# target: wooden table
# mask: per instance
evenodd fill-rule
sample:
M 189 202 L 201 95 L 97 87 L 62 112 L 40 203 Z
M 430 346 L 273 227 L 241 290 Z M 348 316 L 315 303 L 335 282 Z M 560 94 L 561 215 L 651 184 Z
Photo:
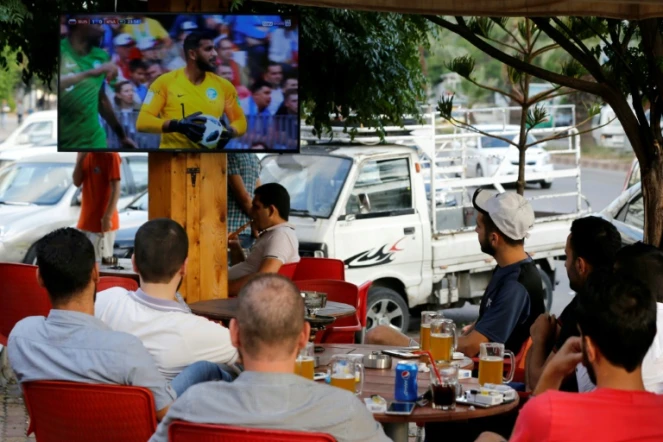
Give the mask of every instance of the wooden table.
M 235 298 L 218 299 L 196 302 L 189 305 L 193 313 L 217 321 L 228 321 L 236 316 L 238 305 L 238 298 L 234 297 Z M 337 319 L 354 315 L 356 310 L 353 306 L 339 302 L 327 301 L 326 307 L 316 313 L 321 316 L 330 316 Z
M 374 414 L 374 418 L 383 424 L 385 431 L 390 438 L 396 442 L 408 442 L 408 423 L 415 422 L 419 423 L 460 421 L 474 419 L 506 413 L 517 407 L 519 401 L 517 397 L 513 402 L 495 407 L 487 408 L 473 407 L 457 404 L 455 410 L 448 411 L 433 409 L 430 404 L 424 407 L 417 406 L 412 414 L 408 416 L 398 416 L 382 414 Z M 362 400 L 376 394 L 382 397 L 389 402 L 394 401 L 395 369 L 398 358 L 392 358 L 392 369 L 365 369 L 364 389 L 361 396 Z M 397 347 L 357 344 L 323 344 L 325 351 L 319 355 L 319 367 L 315 370 L 323 372 L 334 354 L 362 354 L 367 355 L 374 351 L 380 351 L 384 349 L 393 349 Z M 421 395 L 429 389 L 429 373 L 418 372 L 418 394 Z M 479 388 L 478 380 L 475 378 L 460 381 L 464 389 Z M 473 370 L 474 365 L 473 361 L 467 357 L 457 363 L 461 369 Z

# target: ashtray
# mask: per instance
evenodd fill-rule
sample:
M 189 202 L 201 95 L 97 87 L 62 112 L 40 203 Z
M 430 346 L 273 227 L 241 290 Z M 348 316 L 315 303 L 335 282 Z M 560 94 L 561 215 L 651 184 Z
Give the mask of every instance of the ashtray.
M 364 357 L 364 364 L 365 368 L 378 369 L 390 369 L 392 365 L 392 360 L 391 356 L 387 355 L 375 351 L 370 354 Z

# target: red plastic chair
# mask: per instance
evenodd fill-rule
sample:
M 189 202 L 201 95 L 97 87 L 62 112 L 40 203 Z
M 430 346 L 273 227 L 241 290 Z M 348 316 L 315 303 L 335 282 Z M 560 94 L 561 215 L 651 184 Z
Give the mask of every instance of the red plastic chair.
M 101 276 L 97 285 L 97 293 L 114 287 L 121 287 L 125 289 L 130 291 L 134 291 L 138 290 L 139 286 L 138 282 L 131 278 L 126 277 L 112 276 Z
M 297 266 L 298 263 L 288 263 L 281 266 L 278 272 L 278 274 L 286 277 L 287 278 L 292 280 L 296 270 Z
M 39 442 L 86 442 L 90 441 L 103 442 L 146 442 L 156 430 L 157 421 L 154 400 L 151 391 L 143 387 L 79 383 L 59 381 L 35 381 L 22 384 L 26 407 L 30 417 L 30 425 L 28 435 L 34 431 L 36 438 Z
M 183 421 L 173 421 L 169 426 L 168 432 L 169 436 L 169 442 L 289 442 L 293 441 L 312 442 L 335 442 L 335 438 L 328 434 L 285 430 L 272 430 L 221 425 L 192 423 Z
M 338 280 L 345 281 L 345 265 L 342 260 L 329 258 L 318 258 L 302 257 L 299 262 L 293 276 L 293 281 L 319 279 Z
M 294 280 L 295 284 L 303 291 L 316 291 L 326 293 L 328 301 L 334 301 L 352 305 L 358 312 L 354 315 L 349 317 L 337 319 L 333 324 L 325 329 L 322 333 L 317 333 L 315 343 L 355 343 L 355 333 L 362 331 L 362 327 L 358 313 L 360 311 L 359 298 L 359 288 L 355 285 L 344 281 L 336 280 Z
M 33 265 L 9 263 L 0 263 L 0 281 L 2 281 L 2 290 L 0 290 L 0 344 L 6 346 L 9 334 L 17 322 L 29 316 L 48 316 L 52 306 L 47 291 L 38 284 L 36 276 L 37 267 Z

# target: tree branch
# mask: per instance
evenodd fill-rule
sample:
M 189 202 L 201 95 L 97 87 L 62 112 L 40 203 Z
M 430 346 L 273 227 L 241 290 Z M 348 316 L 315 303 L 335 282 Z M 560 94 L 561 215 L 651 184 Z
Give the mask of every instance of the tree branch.
M 532 58 L 535 58 L 551 50 L 553 50 L 559 48 L 559 46 L 557 43 L 555 43 L 542 47 L 535 51 L 531 54 Z
M 516 51 L 521 52 L 526 52 L 525 48 L 518 38 L 513 34 L 511 30 L 507 29 L 506 26 L 502 26 L 501 23 L 494 21 L 498 26 L 500 28 L 510 36 L 516 43 L 520 48 L 521 49 Z
M 497 88 L 486 85 L 481 84 L 474 80 L 470 78 L 464 78 L 473 84 L 479 87 L 493 92 L 498 93 L 506 97 L 508 97 L 519 104 L 521 104 L 521 100 L 517 97 L 514 95 L 501 90 Z
M 532 19 L 542 31 L 546 33 L 551 39 L 557 43 L 592 74 L 596 81 L 601 83 L 606 82 L 606 80 L 600 65 L 592 55 L 588 55 L 576 46 L 570 39 L 572 37 L 566 37 L 553 26 L 550 23 L 548 18 L 532 18 Z
M 452 117 L 449 119 L 442 117 L 446 120 L 450 122 L 454 126 L 463 129 L 488 137 L 498 139 L 507 143 L 515 147 L 519 147 L 516 143 L 509 139 L 486 132 L 478 129 L 470 124 L 463 122 Z M 514 130 L 514 135 L 517 134 Z
M 535 143 L 530 143 L 527 147 L 544 142 L 562 139 L 577 135 L 579 136 L 588 133 L 606 126 L 616 120 L 616 118 L 611 119 L 605 124 L 581 131 L 578 132 L 578 134 L 566 134 L 570 129 L 574 128 L 576 129 L 590 121 L 591 121 L 592 117 L 590 117 L 575 125 L 566 130 L 566 132 L 560 132 L 549 137 L 543 138 Z
M 522 61 L 501 51 L 480 38 L 465 26 L 458 25 L 436 16 L 425 16 L 425 18 L 435 24 L 451 31 L 464 38 L 475 47 L 501 62 L 514 68 L 552 83 L 557 84 L 603 97 L 608 92 L 605 86 L 598 83 L 577 79 L 559 74 Z

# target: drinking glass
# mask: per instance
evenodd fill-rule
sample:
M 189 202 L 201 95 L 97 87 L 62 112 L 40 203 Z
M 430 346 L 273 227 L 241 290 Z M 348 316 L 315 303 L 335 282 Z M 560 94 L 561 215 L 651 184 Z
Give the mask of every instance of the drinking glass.
M 430 350 L 435 361 L 451 362 L 453 359 L 453 353 L 457 345 L 457 333 L 455 323 L 450 319 L 436 319 L 431 323 Z
M 301 349 L 297 357 L 295 365 L 295 373 L 305 378 L 313 380 L 314 378 L 314 360 L 314 343 L 308 342 L 305 347 Z
M 489 383 L 496 384 L 507 383 L 512 381 L 515 370 L 515 358 L 513 352 L 505 349 L 503 343 L 481 343 L 480 348 L 478 378 L 480 386 Z M 503 377 L 504 365 L 504 356 L 508 356 L 511 360 L 509 376 L 505 378 Z
M 443 316 L 440 312 L 434 311 L 422 311 L 421 314 L 420 337 L 420 344 L 421 350 L 425 351 L 430 350 L 430 330 L 431 324 L 434 320 L 443 318 Z

